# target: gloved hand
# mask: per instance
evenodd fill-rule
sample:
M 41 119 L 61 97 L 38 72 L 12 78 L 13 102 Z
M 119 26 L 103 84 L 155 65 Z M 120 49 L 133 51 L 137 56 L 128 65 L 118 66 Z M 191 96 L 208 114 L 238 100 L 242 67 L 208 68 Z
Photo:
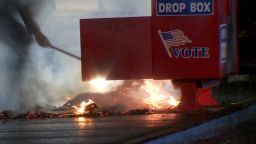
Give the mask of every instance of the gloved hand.
M 45 35 L 40 31 L 39 32 L 35 32 L 34 35 L 37 42 L 39 46 L 43 47 L 44 48 L 48 48 L 52 47 L 52 44 L 51 43 Z

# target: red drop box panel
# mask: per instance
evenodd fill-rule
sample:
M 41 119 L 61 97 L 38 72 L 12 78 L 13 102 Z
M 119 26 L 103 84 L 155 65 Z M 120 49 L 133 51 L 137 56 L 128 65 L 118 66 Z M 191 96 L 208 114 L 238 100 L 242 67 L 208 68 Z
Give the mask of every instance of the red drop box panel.
M 200 79 L 219 78 L 224 76 L 227 72 L 226 68 L 227 66 L 227 55 L 228 43 L 227 39 L 228 35 L 227 27 L 228 21 L 228 0 L 152 0 L 152 36 L 153 58 L 153 79 Z
M 81 20 L 82 67 L 83 73 L 83 80 L 89 80 L 99 76 L 103 76 L 109 79 L 117 80 L 154 78 L 152 79 L 205 79 L 222 78 L 227 74 L 235 71 L 237 57 L 236 52 L 235 37 L 234 0 L 152 0 L 152 17 L 118 18 L 94 19 L 87 19 Z
M 152 77 L 152 57 L 151 34 L 151 17 L 132 17 L 130 18 L 114 18 L 92 19 L 84 19 L 80 21 L 81 38 L 81 42 L 82 68 L 82 76 L 83 80 L 89 80 L 98 77 L 104 77 L 107 79 L 116 80 L 121 79 L 125 80 L 132 79 L 144 79 Z

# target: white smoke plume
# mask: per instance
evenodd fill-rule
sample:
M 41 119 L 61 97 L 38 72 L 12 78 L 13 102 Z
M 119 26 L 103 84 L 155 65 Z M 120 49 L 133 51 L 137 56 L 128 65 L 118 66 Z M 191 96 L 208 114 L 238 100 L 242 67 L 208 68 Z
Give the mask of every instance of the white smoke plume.
M 5 110 L 26 110 L 34 107 L 38 105 L 43 106 L 51 105 L 58 106 L 62 105 L 65 101 L 65 97 L 70 95 L 74 96 L 86 92 L 90 91 L 90 86 L 82 81 L 81 76 L 81 63 L 78 61 L 51 49 L 44 49 L 40 47 L 34 42 L 30 47 L 30 51 L 27 58 L 28 62 L 24 67 L 22 74 L 15 74 L 15 70 L 11 66 L 17 60 L 16 56 L 11 47 L 0 40 L 0 111 Z M 45 0 L 45 4 L 39 4 L 34 7 L 34 12 L 38 12 L 35 16 L 44 34 L 48 37 L 52 44 L 57 46 L 78 56 L 80 56 L 80 44 L 79 23 L 79 19 L 84 18 L 109 17 L 143 16 L 149 16 L 151 12 L 150 7 L 152 1 L 146 0 L 54 0 Z M 14 85 L 18 83 L 23 91 L 23 95 L 20 94 L 20 89 L 16 89 Z M 3 27 L 1 33 L 4 33 Z M 18 77 L 17 80 L 14 75 Z

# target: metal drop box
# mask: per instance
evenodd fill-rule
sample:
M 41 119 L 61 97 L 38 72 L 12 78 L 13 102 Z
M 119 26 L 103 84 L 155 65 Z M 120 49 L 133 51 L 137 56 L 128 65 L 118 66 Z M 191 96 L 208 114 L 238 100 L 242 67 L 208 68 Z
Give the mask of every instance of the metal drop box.
M 89 80 L 96 77 L 101 76 L 105 77 L 110 80 L 147 79 L 175 79 L 179 80 L 190 79 L 215 79 L 224 77 L 230 73 L 237 72 L 237 63 L 236 24 L 236 0 L 152 0 L 152 16 L 146 17 L 101 18 L 93 19 L 80 19 L 82 62 L 82 72 L 83 80 Z

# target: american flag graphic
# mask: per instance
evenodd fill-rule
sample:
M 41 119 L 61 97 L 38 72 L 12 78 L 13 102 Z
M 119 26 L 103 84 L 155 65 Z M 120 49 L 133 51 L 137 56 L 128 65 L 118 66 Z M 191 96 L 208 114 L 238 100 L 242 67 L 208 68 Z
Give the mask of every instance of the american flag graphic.
M 184 32 L 179 29 L 175 29 L 177 30 L 173 30 L 166 32 L 161 32 L 160 30 L 158 31 L 162 41 L 163 41 L 165 47 L 169 49 L 169 48 L 177 46 L 184 45 L 187 43 L 192 43 L 192 41 L 184 35 Z
M 187 43 L 192 43 L 192 41 L 184 35 L 184 32 L 179 29 L 175 29 L 177 30 L 173 30 L 166 32 L 161 32 L 159 29 L 158 32 L 159 34 L 161 39 L 168 54 L 170 58 L 172 58 L 172 54 L 170 48 L 173 47 L 177 46 L 184 45 Z

